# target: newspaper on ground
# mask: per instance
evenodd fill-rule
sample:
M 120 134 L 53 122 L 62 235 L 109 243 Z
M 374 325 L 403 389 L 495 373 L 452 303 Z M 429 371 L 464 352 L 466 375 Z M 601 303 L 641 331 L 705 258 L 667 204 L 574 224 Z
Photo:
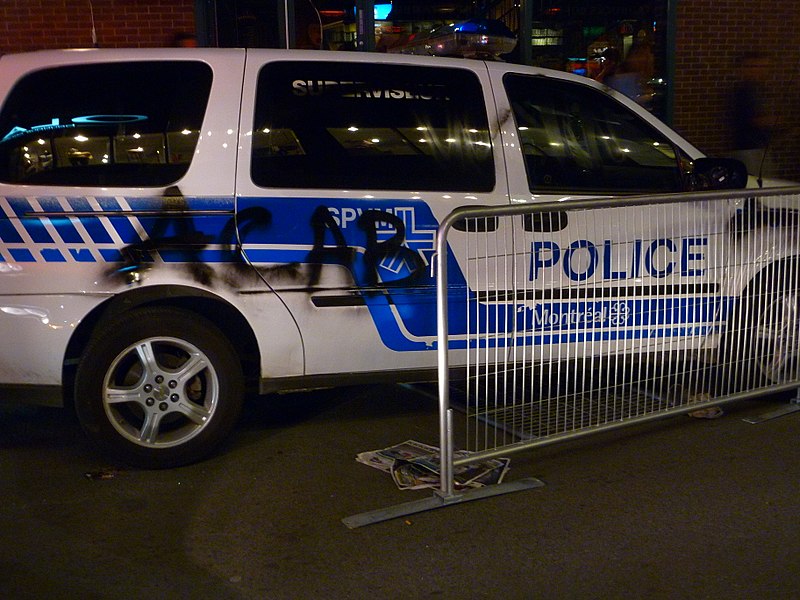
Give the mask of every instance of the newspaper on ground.
M 402 443 L 379 450 L 363 452 L 356 456 L 357 461 L 391 474 L 399 489 L 422 489 L 440 486 L 440 467 L 439 448 L 412 440 L 408 440 Z M 478 460 L 480 461 L 454 467 L 454 485 L 456 489 L 472 488 L 501 483 L 509 467 L 510 459 L 504 458 Z M 453 453 L 455 458 L 464 458 L 470 455 L 469 451 L 458 450 Z

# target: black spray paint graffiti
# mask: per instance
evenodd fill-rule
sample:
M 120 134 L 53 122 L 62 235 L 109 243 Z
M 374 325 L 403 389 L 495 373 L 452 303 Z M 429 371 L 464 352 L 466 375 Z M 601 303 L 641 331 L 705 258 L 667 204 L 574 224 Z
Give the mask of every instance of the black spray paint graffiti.
M 148 233 L 148 239 L 125 246 L 120 250 L 124 264 L 108 272 L 111 278 L 121 278 L 128 283 L 140 283 L 145 273 L 156 264 L 152 253 L 173 250 L 182 254 L 182 263 L 195 281 L 203 285 L 212 286 L 214 282 L 215 272 L 202 258 L 202 253 L 214 240 L 213 236 L 197 231 L 188 203 L 177 188 L 173 187 L 162 198 L 161 214 L 155 217 L 155 221 Z M 222 261 L 233 269 L 236 276 L 228 279 L 227 283 L 234 287 L 243 277 L 254 274 L 243 258 L 237 235 L 237 219 L 231 217 L 221 230 L 218 242 L 222 248 Z M 255 230 L 268 228 L 272 220 L 271 213 L 266 209 L 254 207 L 241 212 L 238 217 L 240 235 L 246 235 Z
M 211 242 L 211 238 L 195 229 L 193 219 L 185 218 L 181 215 L 173 216 L 177 213 L 182 213 L 189 210 L 188 204 L 182 195 L 165 195 L 162 199 L 163 216 L 156 217 L 155 223 L 146 240 L 128 245 L 121 249 L 123 265 L 113 270 L 112 275 L 121 276 L 131 283 L 140 282 L 143 274 L 153 265 L 152 252 L 164 250 L 175 250 L 184 253 L 187 259 L 187 267 L 196 281 L 204 285 L 211 285 L 213 273 L 210 267 L 199 259 L 200 253 Z M 172 231 L 172 235 L 167 235 L 167 231 Z
M 357 220 L 357 226 L 365 233 L 367 240 L 364 255 L 364 265 L 363 280 L 358 282 L 362 287 L 375 288 L 394 287 L 411 284 L 422 274 L 425 264 L 421 256 L 413 250 L 403 245 L 405 238 L 405 226 L 402 220 L 394 214 L 376 210 L 366 210 Z M 314 234 L 314 246 L 307 259 L 311 264 L 307 285 L 311 289 L 318 284 L 322 266 L 325 262 L 331 262 L 349 267 L 356 274 L 355 260 L 357 255 L 356 250 L 348 245 L 343 233 L 327 207 L 321 205 L 314 211 L 311 221 Z M 379 264 L 389 256 L 406 262 L 410 274 L 402 278 L 384 282 L 379 277 Z M 378 226 L 382 223 L 394 228 L 395 232 L 389 239 L 378 241 Z M 335 246 L 325 246 L 326 231 L 331 232 Z
M 268 230 L 272 224 L 272 214 L 267 208 L 251 207 L 230 218 L 220 232 L 218 242 L 223 248 L 222 262 L 232 270 L 224 282 L 231 287 L 238 287 L 249 277 L 281 276 L 293 279 L 304 278 L 304 284 L 309 292 L 317 287 L 323 264 L 339 264 L 349 268 L 356 278 L 359 287 L 378 289 L 412 284 L 424 272 L 425 262 L 418 253 L 404 245 L 405 239 L 405 225 L 397 215 L 377 210 L 367 210 L 357 219 L 357 226 L 364 232 L 366 239 L 362 269 L 358 269 L 356 248 L 349 246 L 340 227 L 326 206 L 320 205 L 313 212 L 310 223 L 313 233 L 313 247 L 304 261 L 310 265 L 305 276 L 296 262 L 269 268 L 251 266 L 242 247 L 252 233 Z M 156 265 L 152 253 L 168 250 L 180 252 L 185 266 L 194 280 L 203 285 L 210 286 L 214 283 L 215 272 L 202 258 L 202 252 L 214 241 L 212 236 L 196 230 L 188 204 L 180 194 L 163 197 L 163 214 L 156 217 L 147 239 L 121 248 L 123 264 L 109 272 L 109 276 L 123 279 L 128 283 L 140 283 L 146 271 Z M 405 263 L 409 275 L 385 282 L 379 278 L 379 264 L 389 257 Z M 378 240 L 379 224 L 386 224 L 395 231 L 388 239 Z M 335 244 L 326 246 L 326 236 L 329 232 Z
M 329 260 L 336 264 L 341 264 L 345 266 L 351 265 L 355 256 L 355 250 L 349 247 L 342 232 L 327 207 L 320 205 L 315 210 L 311 218 L 311 224 L 314 236 L 314 246 L 307 258 L 310 264 L 309 275 L 306 284 L 309 289 L 316 287 L 319 281 L 323 263 Z M 336 246 L 325 246 L 326 230 L 330 231 Z

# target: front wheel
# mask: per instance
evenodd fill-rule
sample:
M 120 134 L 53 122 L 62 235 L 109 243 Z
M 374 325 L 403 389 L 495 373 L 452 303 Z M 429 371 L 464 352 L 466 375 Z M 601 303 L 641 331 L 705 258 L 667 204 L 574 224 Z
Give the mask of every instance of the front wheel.
M 764 294 L 763 300 L 760 305 L 754 308 L 755 324 L 752 332 L 753 344 L 757 372 L 769 383 L 786 383 L 797 380 L 800 373 L 800 346 L 800 314 L 800 294 L 797 290 L 782 286 Z
M 86 432 L 105 449 L 128 464 L 148 468 L 166 468 L 190 463 L 205 458 L 228 435 L 238 419 L 243 399 L 243 374 L 237 355 L 229 341 L 214 324 L 202 317 L 182 310 L 169 308 L 142 308 L 130 312 L 105 324 L 91 340 L 79 364 L 75 387 L 75 403 L 79 421 Z
M 731 314 L 722 347 L 723 366 L 725 371 L 722 381 L 735 387 L 722 391 L 743 391 L 771 385 L 797 381 L 800 376 L 800 295 L 797 284 L 789 277 L 778 277 L 773 274 L 746 290 L 737 309 Z

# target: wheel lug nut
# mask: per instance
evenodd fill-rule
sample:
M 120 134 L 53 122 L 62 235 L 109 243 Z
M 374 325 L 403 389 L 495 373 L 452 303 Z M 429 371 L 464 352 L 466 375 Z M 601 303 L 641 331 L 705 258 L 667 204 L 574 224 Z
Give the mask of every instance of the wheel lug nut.
M 150 397 L 148 397 L 145 402 L 148 407 L 152 407 L 155 403 L 155 402 L 154 398 Z
M 160 375 L 159 375 L 155 377 L 155 380 L 158 385 L 159 384 L 163 383 L 164 379 L 164 377 Z
M 148 384 L 146 384 L 143 389 L 146 393 L 150 393 L 152 391 L 153 387 L 152 385 Z
M 178 383 L 176 380 L 170 380 L 168 383 L 168 387 L 171 389 L 175 389 L 177 387 Z
M 162 411 L 164 411 L 168 410 L 168 404 L 165 402 L 161 402 L 159 405 L 159 409 Z
M 173 402 L 177 402 L 179 399 L 179 395 L 177 394 L 173 394 L 170 396 L 170 400 Z

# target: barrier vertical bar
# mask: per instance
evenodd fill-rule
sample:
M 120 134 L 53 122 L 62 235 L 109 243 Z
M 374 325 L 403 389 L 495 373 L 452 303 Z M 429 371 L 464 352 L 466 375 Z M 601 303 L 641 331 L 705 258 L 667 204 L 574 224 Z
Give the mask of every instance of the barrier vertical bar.
M 437 311 L 437 355 L 440 428 L 440 492 L 444 498 L 453 496 L 453 440 L 449 402 L 449 367 L 448 344 L 448 284 L 447 261 L 447 233 L 449 229 L 449 224 L 446 220 L 436 233 L 436 289 Z

